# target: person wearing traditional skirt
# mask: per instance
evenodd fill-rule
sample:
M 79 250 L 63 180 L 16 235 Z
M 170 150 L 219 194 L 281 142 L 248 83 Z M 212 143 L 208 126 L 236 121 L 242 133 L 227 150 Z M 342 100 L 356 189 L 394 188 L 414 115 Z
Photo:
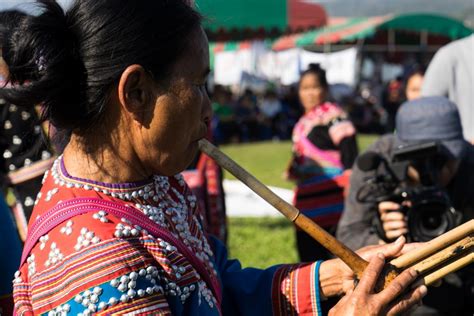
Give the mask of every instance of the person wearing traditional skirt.
M 293 204 L 304 214 L 315 221 L 319 225 L 334 234 L 338 222 L 343 210 L 345 186 L 347 186 L 351 168 L 358 153 L 354 126 L 348 119 L 346 113 L 337 105 L 327 101 L 329 92 L 325 72 L 318 64 L 311 64 L 308 70 L 302 73 L 299 85 L 299 92 L 300 100 L 305 112 L 294 127 L 292 136 L 293 146 L 293 156 L 288 169 L 288 178 L 295 181 L 296 185 Z M 306 262 L 329 258 L 330 254 L 307 234 L 297 228 L 296 232 L 298 253 L 301 261 Z

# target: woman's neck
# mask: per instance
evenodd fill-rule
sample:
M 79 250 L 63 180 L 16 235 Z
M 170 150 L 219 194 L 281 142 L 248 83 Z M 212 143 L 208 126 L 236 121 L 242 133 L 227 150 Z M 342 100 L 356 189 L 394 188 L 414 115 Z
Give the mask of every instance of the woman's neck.
M 69 174 L 76 177 L 107 183 L 114 183 L 135 182 L 147 179 L 152 175 L 147 173 L 134 153 L 132 146 L 127 146 L 123 138 L 117 145 L 105 144 L 94 146 L 89 142 L 78 136 L 73 134 L 63 153 L 63 159 L 65 167 Z M 86 151 L 85 143 L 89 144 Z M 98 139 L 99 137 L 93 138 Z

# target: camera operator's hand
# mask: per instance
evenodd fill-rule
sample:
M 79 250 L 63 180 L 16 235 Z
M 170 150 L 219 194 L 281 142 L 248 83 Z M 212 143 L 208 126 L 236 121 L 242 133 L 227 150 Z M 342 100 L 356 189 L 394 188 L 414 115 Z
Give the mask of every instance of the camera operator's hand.
M 383 230 L 385 231 L 385 235 L 387 239 L 392 240 L 397 238 L 408 233 L 408 228 L 406 219 L 404 214 L 400 210 L 402 206 L 394 202 L 388 201 L 384 201 L 379 203 L 378 208 L 379 213 L 382 224 Z

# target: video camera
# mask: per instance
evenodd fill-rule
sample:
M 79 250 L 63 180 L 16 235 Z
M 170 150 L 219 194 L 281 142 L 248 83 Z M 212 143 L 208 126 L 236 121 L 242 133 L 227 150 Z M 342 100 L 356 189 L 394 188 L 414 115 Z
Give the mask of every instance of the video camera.
M 412 241 L 427 241 L 444 233 L 459 225 L 462 219 L 461 213 L 455 210 L 446 191 L 437 185 L 437 180 L 439 172 L 447 160 L 444 147 L 434 141 L 418 144 L 398 147 L 393 153 L 390 161 L 377 153 L 369 151 L 358 158 L 357 165 L 362 171 L 374 171 L 374 176 L 366 178 L 364 184 L 357 192 L 357 200 L 362 203 L 372 203 L 376 205 L 383 201 L 392 201 L 402 205 L 401 210 L 407 217 L 408 227 L 408 233 L 407 240 Z M 379 215 L 374 225 L 379 236 L 388 242 Z M 414 172 L 412 168 L 416 169 L 419 180 L 414 185 L 411 173 Z

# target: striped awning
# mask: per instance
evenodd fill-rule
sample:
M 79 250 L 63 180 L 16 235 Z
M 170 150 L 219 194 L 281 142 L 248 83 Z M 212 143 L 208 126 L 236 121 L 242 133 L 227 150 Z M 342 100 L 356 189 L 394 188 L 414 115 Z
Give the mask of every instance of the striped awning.
M 390 16 L 376 16 L 378 17 L 362 18 L 352 18 L 343 23 L 306 32 L 282 37 L 275 42 L 272 48 L 275 50 L 283 50 L 295 47 L 300 47 L 312 45 L 321 45 L 331 43 L 335 43 L 343 41 L 350 41 L 369 36 L 374 34 L 377 26 L 390 18 Z
M 379 30 L 389 29 L 410 31 L 417 32 L 425 31 L 431 34 L 441 35 L 453 39 L 461 38 L 472 34 L 473 30 L 467 27 L 461 22 L 451 18 L 443 16 L 430 14 L 407 14 L 395 16 L 391 15 L 362 18 L 352 18 L 343 23 L 305 32 L 282 37 L 276 40 L 272 47 L 275 50 L 282 50 L 297 47 L 302 47 L 316 45 L 333 44 L 343 42 L 351 42 L 359 39 L 371 37 Z

